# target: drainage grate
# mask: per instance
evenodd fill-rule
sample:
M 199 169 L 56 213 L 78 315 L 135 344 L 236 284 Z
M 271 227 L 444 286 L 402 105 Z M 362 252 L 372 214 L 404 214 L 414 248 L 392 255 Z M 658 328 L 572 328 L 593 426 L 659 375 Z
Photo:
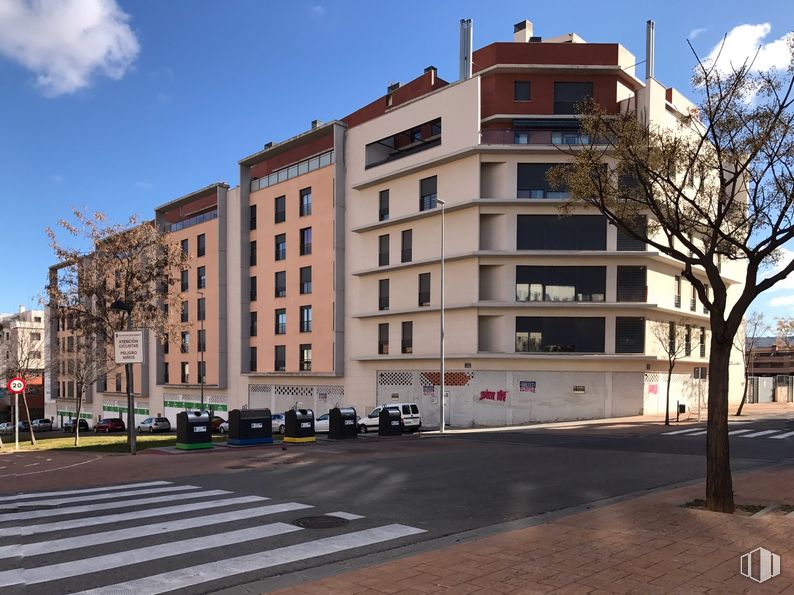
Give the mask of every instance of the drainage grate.
M 343 518 L 330 516 L 313 516 L 309 517 L 303 517 L 292 521 L 292 524 L 303 528 L 316 529 L 325 529 L 334 528 L 346 525 L 349 521 Z

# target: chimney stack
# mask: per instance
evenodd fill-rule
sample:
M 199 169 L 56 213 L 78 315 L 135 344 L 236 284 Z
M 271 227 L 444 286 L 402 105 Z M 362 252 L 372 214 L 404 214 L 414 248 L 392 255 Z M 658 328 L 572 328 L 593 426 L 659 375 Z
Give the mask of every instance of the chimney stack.
M 472 19 L 460 19 L 460 43 L 459 66 L 459 79 L 464 80 L 471 78 L 472 74 L 472 57 L 473 31 Z
M 316 119 L 311 121 L 311 129 L 316 129 L 320 124 L 320 120 L 319 120 Z
M 646 23 L 646 80 L 654 78 L 655 39 L 655 22 L 649 19 Z
M 392 83 L 388 85 L 387 90 L 387 94 L 390 94 L 397 90 L 400 86 L 400 82 L 395 82 L 397 83 Z
M 264 149 L 268 149 L 272 147 L 273 146 L 273 142 L 271 141 L 268 142 L 264 144 Z
M 514 42 L 519 43 L 526 43 L 530 41 L 533 36 L 533 23 L 528 20 L 524 20 L 514 25 Z

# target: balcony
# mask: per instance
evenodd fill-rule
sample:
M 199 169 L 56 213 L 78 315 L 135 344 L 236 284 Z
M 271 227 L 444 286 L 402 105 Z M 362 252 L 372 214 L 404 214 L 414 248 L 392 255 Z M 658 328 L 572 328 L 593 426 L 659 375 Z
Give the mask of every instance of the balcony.
M 212 210 L 165 226 L 165 232 L 173 232 L 195 225 L 218 218 L 218 212 L 216 208 Z
M 484 129 L 481 134 L 481 144 L 488 145 L 566 145 L 571 146 L 591 144 L 590 136 L 582 133 L 576 128 L 564 129 L 556 128 L 515 128 L 495 129 Z
M 333 150 L 278 170 L 266 176 L 251 181 L 250 186 L 250 192 L 255 192 L 259 190 L 288 180 L 326 166 L 330 165 L 335 162 Z

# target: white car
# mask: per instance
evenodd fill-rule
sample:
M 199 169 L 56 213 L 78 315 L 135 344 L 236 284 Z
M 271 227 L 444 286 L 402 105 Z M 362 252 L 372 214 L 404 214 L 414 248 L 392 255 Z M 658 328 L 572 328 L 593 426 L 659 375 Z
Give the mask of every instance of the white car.
M 315 433 L 329 433 L 329 414 L 327 413 L 315 418 L 314 424 Z
M 412 432 L 418 431 L 421 427 L 421 417 L 417 403 L 389 403 L 389 404 L 378 406 L 367 416 L 359 419 L 359 432 L 364 433 L 371 431 L 377 431 L 379 426 L 379 415 L 383 407 L 400 412 L 401 418 L 403 425 L 403 429 Z
M 14 423 L 10 422 L 4 422 L 0 423 L 0 434 L 4 434 L 11 433 L 14 431 Z
M 285 415 L 282 413 L 273 413 L 271 419 L 272 434 L 279 433 L 283 435 L 285 432 Z
M 229 430 L 229 422 L 227 421 L 223 421 L 219 426 L 219 432 L 222 434 L 226 434 Z

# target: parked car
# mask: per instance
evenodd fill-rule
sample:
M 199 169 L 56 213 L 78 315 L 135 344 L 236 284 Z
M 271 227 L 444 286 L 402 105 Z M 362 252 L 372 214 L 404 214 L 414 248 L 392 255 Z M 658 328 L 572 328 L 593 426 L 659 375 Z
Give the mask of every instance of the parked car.
M 34 432 L 52 431 L 52 422 L 48 419 L 35 419 L 32 423 L 33 428 Z
M 212 427 L 212 432 L 220 432 L 220 428 L 221 424 L 226 423 L 227 420 L 219 416 L 213 416 L 211 421 Z
M 327 413 L 315 418 L 315 433 L 329 433 L 329 414 Z
M 30 429 L 30 425 L 28 421 L 26 420 L 21 420 L 18 422 L 19 426 L 19 431 L 22 432 L 28 432 Z
M 285 415 L 282 413 L 273 413 L 271 419 L 271 425 L 273 433 L 278 433 L 283 435 L 285 432 Z
M 126 427 L 123 420 L 119 418 L 105 418 L 98 422 L 97 423 L 94 428 L 95 433 L 103 432 L 107 433 L 121 431 L 125 431 Z
M 14 431 L 14 423 L 12 422 L 4 422 L 0 423 L 0 434 L 6 434 L 13 433 Z
M 379 425 L 379 415 L 383 407 L 400 412 L 403 429 L 411 432 L 415 432 L 421 428 L 421 417 L 417 403 L 390 403 L 375 408 L 367 417 L 360 418 L 358 427 L 360 433 L 365 433 L 371 430 L 376 431 Z
M 138 433 L 146 431 L 152 433 L 160 431 L 167 432 L 171 430 L 171 425 L 169 420 L 164 417 L 148 417 L 141 422 L 137 427 Z
M 62 428 L 64 432 L 75 432 L 75 421 L 73 418 L 64 422 Z M 87 420 L 80 418 L 79 421 L 79 428 L 80 432 L 86 432 L 90 430 Z
M 220 424 L 218 429 L 221 434 L 226 434 L 229 430 L 229 421 L 225 421 Z

